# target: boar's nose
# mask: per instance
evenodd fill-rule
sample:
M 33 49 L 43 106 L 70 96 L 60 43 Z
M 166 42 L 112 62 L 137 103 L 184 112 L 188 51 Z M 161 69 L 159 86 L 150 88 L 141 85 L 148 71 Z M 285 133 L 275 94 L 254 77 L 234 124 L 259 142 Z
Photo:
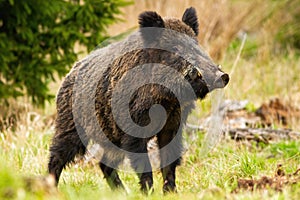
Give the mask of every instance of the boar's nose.
M 228 74 L 223 74 L 221 77 L 221 78 L 223 82 L 224 87 L 228 84 L 229 80 L 230 79 Z
M 229 80 L 230 79 L 228 74 L 224 73 L 223 73 L 215 80 L 214 84 L 214 88 L 223 88 L 228 84 Z

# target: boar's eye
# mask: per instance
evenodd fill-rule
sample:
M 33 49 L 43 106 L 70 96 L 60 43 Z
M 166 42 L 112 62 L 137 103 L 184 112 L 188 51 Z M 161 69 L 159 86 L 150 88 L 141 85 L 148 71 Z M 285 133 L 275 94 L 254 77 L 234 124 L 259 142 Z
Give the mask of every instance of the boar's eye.
M 195 80 L 199 75 L 200 74 L 201 75 L 197 69 L 195 68 L 193 68 L 189 70 L 188 75 L 192 80 Z

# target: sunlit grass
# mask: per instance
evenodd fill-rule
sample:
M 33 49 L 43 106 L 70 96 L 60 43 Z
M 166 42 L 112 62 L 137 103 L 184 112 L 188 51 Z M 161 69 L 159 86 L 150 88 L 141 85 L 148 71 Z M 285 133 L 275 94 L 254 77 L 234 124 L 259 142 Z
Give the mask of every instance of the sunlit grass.
M 47 103 L 45 109 L 36 109 L 25 100 L 21 99 L 12 103 L 8 108 L 0 110 L 0 115 L 7 116 L 17 113 L 19 120 L 16 127 L 9 127 L 0 133 L 0 199 L 250 199 L 300 199 L 300 183 L 285 187 L 282 192 L 271 190 L 233 192 L 237 185 L 238 178 L 258 178 L 264 175 L 272 177 L 278 164 L 282 164 L 287 173 L 293 173 L 300 166 L 300 141 L 282 141 L 268 144 L 260 144 L 234 141 L 228 138 L 223 138 L 216 148 L 204 157 L 200 154 L 204 133 L 195 130 L 184 135 L 188 149 L 184 156 L 182 165 L 178 167 L 177 176 L 178 193 L 164 196 L 161 189 L 163 184 L 161 175 L 159 171 L 154 171 L 154 193 L 147 198 L 139 192 L 138 179 L 134 173 L 120 172 L 120 176 L 126 186 L 127 194 L 120 192 L 112 192 L 106 183 L 96 161 L 89 163 L 79 162 L 63 171 L 58 189 L 55 193 L 48 194 L 47 190 L 29 191 L 24 184 L 24 177 L 32 177 L 43 176 L 47 174 L 47 164 L 49 156 L 49 148 L 54 131 L 53 122 L 55 114 L 55 105 L 54 101 Z M 255 10 L 247 4 L 247 9 L 253 11 L 250 17 L 242 23 L 236 23 L 241 17 L 237 11 L 240 5 L 232 10 L 231 1 L 198 1 L 191 0 L 174 3 L 174 1 L 154 1 L 144 0 L 124 10 L 128 20 L 113 27 L 108 31 L 113 35 L 125 31 L 129 28 L 137 25 L 137 15 L 144 10 L 157 10 L 161 15 L 180 17 L 185 8 L 192 5 L 197 8 L 200 21 L 201 34 L 199 38 L 200 42 L 212 52 L 218 52 L 218 41 L 222 44 L 223 57 L 218 61 L 226 72 L 231 72 L 229 85 L 225 88 L 224 99 L 249 100 L 248 110 L 253 112 L 258 106 L 272 98 L 277 97 L 294 106 L 299 106 L 300 100 L 300 58 L 293 50 L 287 54 L 269 54 L 275 49 L 267 49 L 273 47 L 268 43 L 273 40 L 272 31 L 265 32 L 269 29 L 276 30 L 276 21 L 268 22 L 269 27 L 264 27 L 264 37 L 257 38 L 253 36 L 247 37 L 245 45 L 242 50 L 236 66 L 233 71 L 233 65 L 237 57 L 242 41 L 236 38 L 232 43 L 233 37 L 229 37 L 229 32 L 253 26 L 253 19 L 260 15 L 262 10 L 266 9 L 266 3 L 258 4 Z M 206 99 L 196 103 L 196 108 L 189 117 L 188 122 L 196 125 L 200 125 L 200 119 L 209 115 L 211 108 L 211 94 Z M 290 128 L 300 131 L 300 121 L 291 121 Z M 55 94 L 60 86 L 60 82 L 51 84 L 51 91 Z M 217 23 L 221 24 L 220 33 L 212 28 Z M 264 47 L 260 45 L 264 38 L 269 38 Z M 209 38 L 212 34 L 216 42 L 212 42 Z M 236 21 L 230 22 L 232 16 Z M 226 44 L 231 44 L 227 49 Z M 222 14 L 227 15 L 224 19 Z M 234 26 L 234 30 L 229 29 Z
M 286 141 L 275 143 L 262 147 L 255 144 L 245 145 L 226 138 L 225 137 L 217 147 L 205 157 L 201 157 L 199 149 L 203 138 L 202 133 L 196 132 L 194 137 L 190 141 L 190 145 L 184 156 L 183 164 L 178 168 L 177 175 L 178 194 L 171 194 L 164 197 L 162 193 L 162 178 L 159 171 L 154 171 L 154 193 L 147 199 L 159 199 L 163 198 L 170 199 L 187 197 L 193 199 L 203 198 L 204 199 L 222 198 L 237 199 L 256 199 L 264 197 L 273 198 L 280 197 L 284 199 L 290 198 L 295 199 L 299 199 L 299 188 L 294 185 L 285 187 L 281 193 L 272 190 L 248 192 L 250 191 L 235 193 L 233 192 L 237 185 L 237 178 L 258 178 L 264 175 L 269 176 L 273 176 L 277 165 L 282 163 L 286 173 L 293 173 L 299 166 L 300 157 L 299 152 L 300 141 Z M 47 131 L 29 135 L 25 138 L 20 134 L 14 136 L 14 139 L 2 140 L 0 144 L 3 148 L 0 150 L 1 160 L 0 174 L 2 174 L 0 180 L 0 195 L 7 195 L 7 190 L 12 192 L 13 195 L 19 199 L 45 199 L 53 198 L 46 191 L 30 192 L 24 186 L 23 177 L 34 177 L 46 174 L 46 166 L 48 159 L 48 149 L 50 141 L 49 133 Z M 91 163 L 86 163 L 80 162 L 67 168 L 62 174 L 61 180 L 55 197 L 61 199 L 91 199 L 95 198 L 102 199 L 136 199 L 147 198 L 139 192 L 138 180 L 135 174 L 121 171 L 120 176 L 124 183 L 127 190 L 127 194 L 120 192 L 112 192 L 106 183 L 100 170 L 97 165 L 96 160 Z M 187 140 L 191 136 L 186 136 Z

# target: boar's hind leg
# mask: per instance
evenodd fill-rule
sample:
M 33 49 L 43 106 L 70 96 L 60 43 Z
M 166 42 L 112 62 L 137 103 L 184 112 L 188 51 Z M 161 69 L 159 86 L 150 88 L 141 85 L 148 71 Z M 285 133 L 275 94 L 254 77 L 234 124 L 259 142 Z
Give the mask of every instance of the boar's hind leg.
M 153 179 L 152 170 L 149 158 L 147 152 L 148 154 L 147 147 L 147 139 L 133 137 L 127 135 L 122 142 L 122 148 L 129 152 L 133 152 L 131 153 L 133 154 L 129 153 L 128 156 L 129 160 L 132 167 L 136 172 L 139 178 L 140 182 L 141 190 L 145 193 L 151 192 L 153 189 Z
M 57 184 L 58 184 L 59 178 L 62 171 L 65 166 L 70 163 L 74 161 L 75 156 L 79 154 L 84 155 L 86 151 L 86 145 L 88 140 L 84 141 L 82 141 L 77 132 L 75 128 L 73 130 L 62 133 L 56 133 L 52 141 L 52 144 L 50 148 L 50 159 L 48 165 L 48 170 L 49 174 L 53 175 Z
M 104 177 L 107 181 L 107 182 L 111 189 L 120 189 L 118 188 L 124 189 L 122 182 L 119 177 L 116 169 L 115 169 L 110 166 L 117 167 L 121 160 L 117 158 L 118 159 L 108 158 L 109 157 L 105 156 L 105 152 L 100 162 L 99 161 L 99 165 L 104 175 Z
M 175 175 L 176 168 L 180 163 L 181 157 L 181 153 L 182 145 L 181 138 L 171 136 L 173 135 L 165 132 L 161 132 L 158 136 L 158 144 L 160 151 L 161 170 L 163 178 L 164 183 L 163 187 L 163 191 L 164 193 L 171 192 L 176 192 Z M 161 149 L 166 146 L 167 144 L 168 148 Z M 169 143 L 172 141 L 172 144 Z

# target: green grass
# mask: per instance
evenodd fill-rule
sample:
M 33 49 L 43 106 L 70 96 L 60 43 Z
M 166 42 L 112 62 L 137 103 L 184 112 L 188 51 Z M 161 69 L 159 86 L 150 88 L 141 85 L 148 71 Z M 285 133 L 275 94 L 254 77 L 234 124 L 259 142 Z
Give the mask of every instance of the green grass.
M 57 193 L 51 194 L 43 190 L 31 192 L 24 185 L 23 177 L 31 177 L 45 175 L 48 158 L 48 151 L 50 140 L 52 133 L 47 130 L 39 132 L 26 130 L 9 137 L 5 133 L 1 133 L 0 148 L 1 161 L 0 174 L 0 199 L 102 199 L 172 199 L 176 198 L 203 199 L 259 199 L 263 198 L 272 199 L 300 199 L 300 189 L 299 184 L 284 187 L 283 192 L 278 192 L 271 190 L 251 192 L 247 191 L 236 193 L 231 192 L 237 187 L 237 178 L 259 178 L 264 175 L 270 176 L 274 175 L 277 164 L 283 164 L 283 167 L 287 173 L 291 173 L 295 171 L 299 165 L 300 159 L 300 141 L 284 141 L 276 143 L 272 143 L 263 147 L 253 144 L 238 143 L 232 140 L 226 138 L 211 152 L 205 157 L 201 157 L 200 152 L 201 144 L 203 137 L 202 133 L 196 132 L 192 139 L 186 136 L 189 141 L 190 146 L 184 157 L 184 161 L 177 171 L 177 179 L 178 193 L 164 196 L 161 191 L 162 185 L 162 177 L 158 171 L 154 171 L 154 192 L 151 196 L 146 197 L 139 192 L 138 180 L 134 173 L 122 172 L 120 174 L 121 178 L 126 186 L 128 194 L 120 192 L 112 192 L 107 185 L 99 168 L 95 163 L 91 163 L 85 164 L 81 162 L 68 168 L 63 172 Z

